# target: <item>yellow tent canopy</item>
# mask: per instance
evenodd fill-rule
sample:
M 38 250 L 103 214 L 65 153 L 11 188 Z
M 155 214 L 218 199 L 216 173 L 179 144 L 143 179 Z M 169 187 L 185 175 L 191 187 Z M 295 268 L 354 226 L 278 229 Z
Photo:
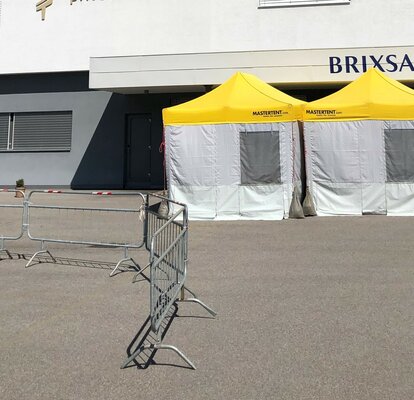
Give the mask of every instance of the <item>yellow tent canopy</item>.
M 274 88 L 253 75 L 239 72 L 221 85 L 210 92 L 191 101 L 172 107 L 163 110 L 163 117 L 164 125 L 190 125 L 205 124 L 275 122 L 301 120 L 302 109 L 304 102 L 294 98 Z
M 364 120 L 414 120 L 414 90 L 388 77 L 377 69 L 372 68 L 357 79 L 339 91 L 331 95 L 321 99 L 307 104 L 304 108 L 304 121 L 341 121 Z

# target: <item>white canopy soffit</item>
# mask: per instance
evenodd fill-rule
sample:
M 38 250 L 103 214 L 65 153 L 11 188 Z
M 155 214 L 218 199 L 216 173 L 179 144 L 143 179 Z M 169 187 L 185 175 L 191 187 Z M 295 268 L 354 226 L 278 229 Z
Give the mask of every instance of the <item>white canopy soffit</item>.
M 122 93 L 192 92 L 197 91 L 204 92 L 207 86 L 220 84 L 237 71 L 252 73 L 267 82 L 281 87 L 312 86 L 350 82 L 373 66 L 379 69 L 395 79 L 405 82 L 414 82 L 414 46 L 398 47 L 353 48 L 333 49 L 287 50 L 210 53 L 175 54 L 99 57 L 91 57 L 90 62 L 90 88 Z

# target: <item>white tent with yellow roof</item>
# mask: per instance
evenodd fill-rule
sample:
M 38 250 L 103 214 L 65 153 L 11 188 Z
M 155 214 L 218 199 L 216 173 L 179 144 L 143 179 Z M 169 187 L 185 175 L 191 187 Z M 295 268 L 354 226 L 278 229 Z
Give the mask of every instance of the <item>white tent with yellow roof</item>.
M 189 218 L 194 219 L 262 219 L 275 220 L 287 217 L 294 187 L 301 188 L 301 144 L 297 120 L 301 118 L 302 107 L 304 103 L 281 92 L 252 75 L 244 73 L 236 73 L 229 80 L 210 92 L 192 101 L 163 110 L 163 118 L 165 129 L 166 165 L 169 195 L 175 200 L 186 203 L 189 208 Z
M 307 183 L 318 215 L 359 215 L 367 213 L 395 215 L 414 215 L 414 91 L 377 70 L 372 68 L 356 80 L 337 92 L 324 98 L 307 104 L 304 109 L 304 128 Z

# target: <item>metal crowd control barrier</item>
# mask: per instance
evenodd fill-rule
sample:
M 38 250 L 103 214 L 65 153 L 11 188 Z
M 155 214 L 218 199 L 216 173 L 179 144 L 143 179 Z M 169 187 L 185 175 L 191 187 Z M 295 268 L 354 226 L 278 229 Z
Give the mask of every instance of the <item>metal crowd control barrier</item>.
M 57 261 L 46 247 L 46 243 L 78 244 L 101 247 L 123 248 L 124 256 L 115 266 L 110 275 L 113 275 L 120 265 L 128 261 L 132 262 L 134 267 L 143 272 L 133 258 L 128 256 L 128 249 L 140 249 L 144 244 L 144 226 L 139 217 L 144 211 L 146 199 L 142 193 L 82 192 L 51 190 L 40 191 L 36 190 L 30 192 L 25 201 L 27 212 L 27 233 L 30 240 L 41 242 L 41 249 L 34 254 L 27 263 L 26 267 L 30 266 L 33 261 L 39 254 L 47 253 L 55 263 Z M 115 233 L 110 227 L 115 224 L 123 226 L 121 236 L 117 238 L 114 237 Z M 126 206 L 122 208 L 113 205 L 119 203 L 119 198 L 129 199 Z M 65 206 L 59 205 L 62 196 L 66 196 Z M 116 202 L 110 199 L 117 197 Z M 98 195 L 100 198 L 95 201 Z M 102 197 L 106 197 L 105 202 Z
M 178 203 L 156 195 L 147 195 L 145 239 L 150 251 L 150 309 L 151 329 L 156 335 L 158 343 L 139 347 L 120 367 L 124 368 L 142 352 L 148 349 L 166 349 L 175 351 L 191 368 L 195 369 L 194 364 L 179 350 L 174 346 L 164 344 L 162 337 L 163 322 L 174 303 L 178 301 L 194 302 L 199 304 L 207 310 L 212 316 L 217 316 L 215 312 L 197 298 L 195 294 L 185 286 L 188 258 L 188 213 L 186 205 Z M 168 204 L 169 209 L 174 211 L 168 216 L 158 213 L 159 207 Z M 161 201 L 153 205 L 149 203 L 155 198 Z M 185 291 L 189 292 L 193 297 L 185 299 Z
M 25 218 L 26 210 L 24 202 L 25 195 L 23 191 L 10 189 L 0 189 L 0 206 L 2 226 L 2 230 L 0 233 L 0 252 L 5 252 L 10 259 L 12 259 L 11 253 L 6 249 L 5 244 L 6 241 L 10 241 L 19 240 L 23 235 L 25 227 Z
M 178 348 L 163 343 L 167 316 L 176 302 L 194 302 L 199 304 L 213 316 L 217 316 L 215 312 L 200 300 L 185 284 L 187 274 L 188 254 L 188 206 L 154 194 L 112 192 L 84 192 L 49 190 L 34 190 L 27 195 L 17 190 L 0 190 L 0 211 L 6 211 L 2 217 L 2 226 L 9 227 L 16 223 L 16 232 L 2 232 L 0 238 L 0 251 L 4 251 L 12 259 L 11 253 L 4 247 L 5 241 L 21 239 L 25 232 L 30 240 L 40 242 L 42 248 L 32 256 L 25 266 L 28 267 L 39 254 L 47 253 L 53 261 L 57 261 L 46 247 L 46 243 L 87 245 L 100 247 L 119 248 L 124 249 L 124 258 L 118 261 L 110 276 L 125 262 L 131 262 L 140 275 L 146 268 L 150 268 L 150 310 L 151 330 L 156 336 L 156 343 L 139 347 L 123 364 L 123 369 L 142 352 L 148 349 L 156 350 L 161 349 L 174 350 L 190 367 L 195 369 L 194 365 Z M 145 246 L 149 253 L 149 263 L 142 269 L 128 254 L 128 249 L 138 249 Z M 123 207 L 119 207 L 119 199 L 127 199 Z M 114 223 L 123 229 L 110 229 Z M 185 298 L 185 292 L 190 293 L 191 297 Z M 62 196 L 66 198 L 63 206 L 61 200 Z M 18 195 L 24 199 L 12 199 Z M 9 196 L 5 201 L 4 196 Z

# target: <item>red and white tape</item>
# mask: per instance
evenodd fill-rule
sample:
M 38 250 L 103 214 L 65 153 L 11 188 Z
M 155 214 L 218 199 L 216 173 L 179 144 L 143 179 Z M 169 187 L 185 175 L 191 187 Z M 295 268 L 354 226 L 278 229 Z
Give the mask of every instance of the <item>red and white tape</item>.
M 56 190 L 48 189 L 49 190 L 44 190 L 45 193 L 61 193 L 61 192 L 60 190 Z
M 112 195 L 112 192 L 92 192 L 93 195 Z

